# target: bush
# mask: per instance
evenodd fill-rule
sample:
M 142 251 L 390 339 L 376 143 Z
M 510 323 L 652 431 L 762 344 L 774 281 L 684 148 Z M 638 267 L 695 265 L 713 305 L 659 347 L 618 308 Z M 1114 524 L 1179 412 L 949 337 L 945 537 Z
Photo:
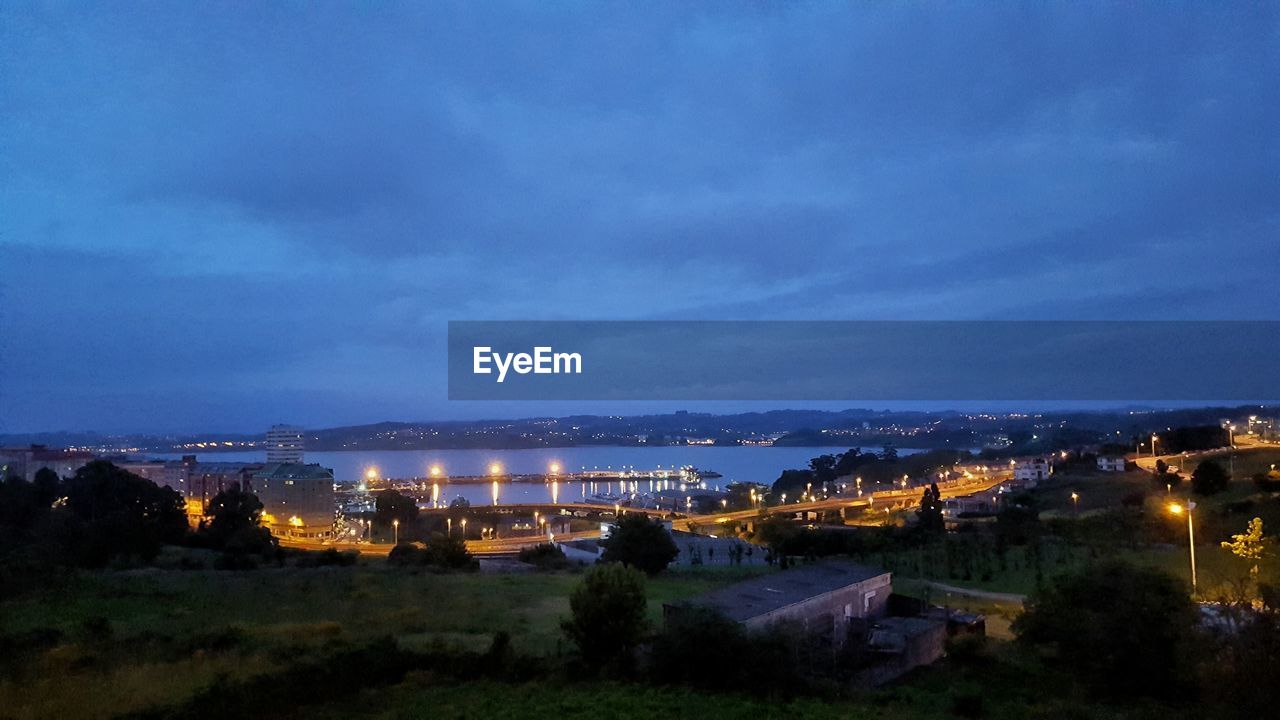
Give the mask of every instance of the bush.
M 683 684 L 697 689 L 720 692 L 737 692 L 758 695 L 789 695 L 803 688 L 807 682 L 801 672 L 794 640 L 780 630 L 749 631 L 720 612 L 706 608 L 687 607 L 670 616 L 662 632 L 654 639 L 649 672 L 653 680 L 660 683 Z
M 388 555 L 389 564 L 402 567 L 409 566 L 425 566 L 448 570 L 472 570 L 478 568 L 478 563 L 467 550 L 464 539 L 435 534 L 420 546 L 412 543 L 402 543 L 393 548 Z
M 567 568 L 572 565 L 561 548 L 551 543 L 543 543 L 532 547 L 524 548 L 518 554 L 519 561 L 533 565 L 541 570 L 555 570 Z
M 1192 474 L 1191 481 L 1193 492 L 1202 495 L 1211 495 L 1225 490 L 1229 483 L 1230 477 L 1220 464 L 1212 460 L 1206 460 L 1198 465 Z
M 594 669 L 612 665 L 629 666 L 633 649 L 639 644 L 647 629 L 645 582 L 644 575 L 636 569 L 617 563 L 607 563 L 590 568 L 570 597 L 571 619 L 562 622 L 562 630 L 577 647 L 587 666 Z
M 1259 472 L 1254 474 L 1252 479 L 1256 487 L 1261 491 L 1270 493 L 1275 492 L 1280 492 L 1280 472 L 1272 470 L 1268 473 Z
M 987 639 L 985 635 L 973 633 L 963 633 L 948 638 L 946 642 L 946 655 L 959 664 L 970 665 L 979 664 L 987 659 L 986 651 L 987 645 Z
M 354 566 L 358 563 L 360 552 L 355 550 L 339 551 L 335 548 L 328 548 L 320 552 L 302 551 L 298 554 L 294 563 L 296 567 L 302 568 L 323 567 L 333 566 L 340 567 Z
M 612 527 L 609 537 L 600 543 L 605 549 L 601 559 L 605 563 L 621 563 L 652 575 L 662 571 L 678 556 L 679 551 L 670 534 L 658 520 L 653 520 L 642 514 L 630 514 L 622 517 Z
M 1178 579 L 1157 570 L 1110 561 L 1059 577 L 1028 602 L 1027 610 L 1014 621 L 1013 628 L 1020 641 L 1033 645 L 1052 647 L 1063 666 L 1112 695 L 1175 695 L 1187 678 L 1187 660 L 1198 611 Z

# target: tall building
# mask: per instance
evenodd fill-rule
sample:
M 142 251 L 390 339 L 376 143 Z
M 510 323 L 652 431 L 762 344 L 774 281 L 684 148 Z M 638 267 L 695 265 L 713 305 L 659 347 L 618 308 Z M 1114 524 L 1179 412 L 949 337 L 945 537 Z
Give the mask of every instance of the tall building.
M 304 443 L 301 429 L 286 425 L 274 425 L 266 433 L 267 445 L 267 463 L 302 463 L 304 455 Z

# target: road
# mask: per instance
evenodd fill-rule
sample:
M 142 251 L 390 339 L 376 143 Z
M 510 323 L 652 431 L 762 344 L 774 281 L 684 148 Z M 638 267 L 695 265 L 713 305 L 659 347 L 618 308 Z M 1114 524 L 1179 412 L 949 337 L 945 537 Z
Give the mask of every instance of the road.
M 1259 441 L 1250 441 L 1241 436 L 1237 436 L 1235 447 L 1225 447 L 1202 451 L 1161 455 L 1154 457 L 1149 455 L 1134 457 L 1134 462 L 1139 468 L 1153 472 L 1157 461 L 1162 460 L 1173 468 L 1181 468 L 1184 462 L 1191 459 L 1203 459 L 1226 455 L 1232 452 L 1244 452 L 1267 449 L 1272 450 L 1280 449 L 1280 443 L 1274 443 Z
M 912 488 L 865 493 L 862 497 L 833 497 L 821 500 L 723 513 L 678 516 L 672 519 L 674 529 L 687 531 L 690 526 L 700 526 L 755 519 L 774 514 L 789 514 L 811 511 L 830 511 L 845 508 L 862 508 L 874 506 L 876 502 L 887 504 L 909 503 L 917 500 L 922 491 L 918 486 Z M 468 551 L 475 555 L 511 555 L 523 548 L 546 542 L 545 535 L 500 538 L 493 540 L 467 540 Z M 340 551 L 355 550 L 367 555 L 386 556 L 392 548 L 392 544 L 364 543 L 335 543 L 281 538 L 280 543 L 282 547 L 315 551 L 334 549 Z M 987 476 L 941 484 L 939 488 L 943 499 L 985 491 L 1009 479 L 1012 473 L 1006 471 Z M 555 535 L 554 540 L 561 541 L 598 538 L 600 534 L 598 528 L 584 531 Z M 577 503 L 568 503 L 554 506 L 559 509 L 599 512 L 609 512 L 612 507 Z M 626 508 L 626 512 L 641 512 L 651 515 L 666 516 L 666 511 Z

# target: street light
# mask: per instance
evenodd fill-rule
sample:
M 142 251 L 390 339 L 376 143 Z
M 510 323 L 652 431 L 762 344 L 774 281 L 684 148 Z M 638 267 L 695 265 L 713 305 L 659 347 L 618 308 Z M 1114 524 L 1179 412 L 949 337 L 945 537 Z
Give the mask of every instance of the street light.
M 1194 595 L 1197 588 L 1197 581 L 1194 536 L 1194 527 L 1192 517 L 1192 512 L 1196 507 L 1196 503 L 1189 501 L 1185 507 L 1177 503 L 1171 503 L 1168 507 L 1169 511 L 1175 515 L 1180 515 L 1185 512 L 1187 517 L 1191 574 L 1191 581 Z
M 1073 502 L 1074 511 L 1078 516 L 1078 505 L 1079 495 L 1076 491 L 1071 493 L 1071 498 Z
M 462 536 L 465 542 L 466 536 L 466 530 L 467 518 L 463 517 L 461 521 Z
M 392 525 L 393 523 L 394 541 L 394 545 L 398 546 L 398 530 L 400 523 L 399 519 L 394 519 Z

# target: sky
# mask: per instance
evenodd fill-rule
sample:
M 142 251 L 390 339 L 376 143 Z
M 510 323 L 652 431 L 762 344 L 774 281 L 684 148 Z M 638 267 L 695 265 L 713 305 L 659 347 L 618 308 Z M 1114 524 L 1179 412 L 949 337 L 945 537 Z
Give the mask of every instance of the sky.
M 315 427 L 382 421 L 595 412 L 599 405 L 447 402 L 444 352 L 446 321 L 469 319 L 1280 319 L 1275 290 L 1280 254 L 1280 13 L 1269 3 L 482 3 L 2 3 L 0 15 L 0 431 L 253 431 L 280 420 Z M 642 403 L 607 407 L 609 412 L 657 409 Z

